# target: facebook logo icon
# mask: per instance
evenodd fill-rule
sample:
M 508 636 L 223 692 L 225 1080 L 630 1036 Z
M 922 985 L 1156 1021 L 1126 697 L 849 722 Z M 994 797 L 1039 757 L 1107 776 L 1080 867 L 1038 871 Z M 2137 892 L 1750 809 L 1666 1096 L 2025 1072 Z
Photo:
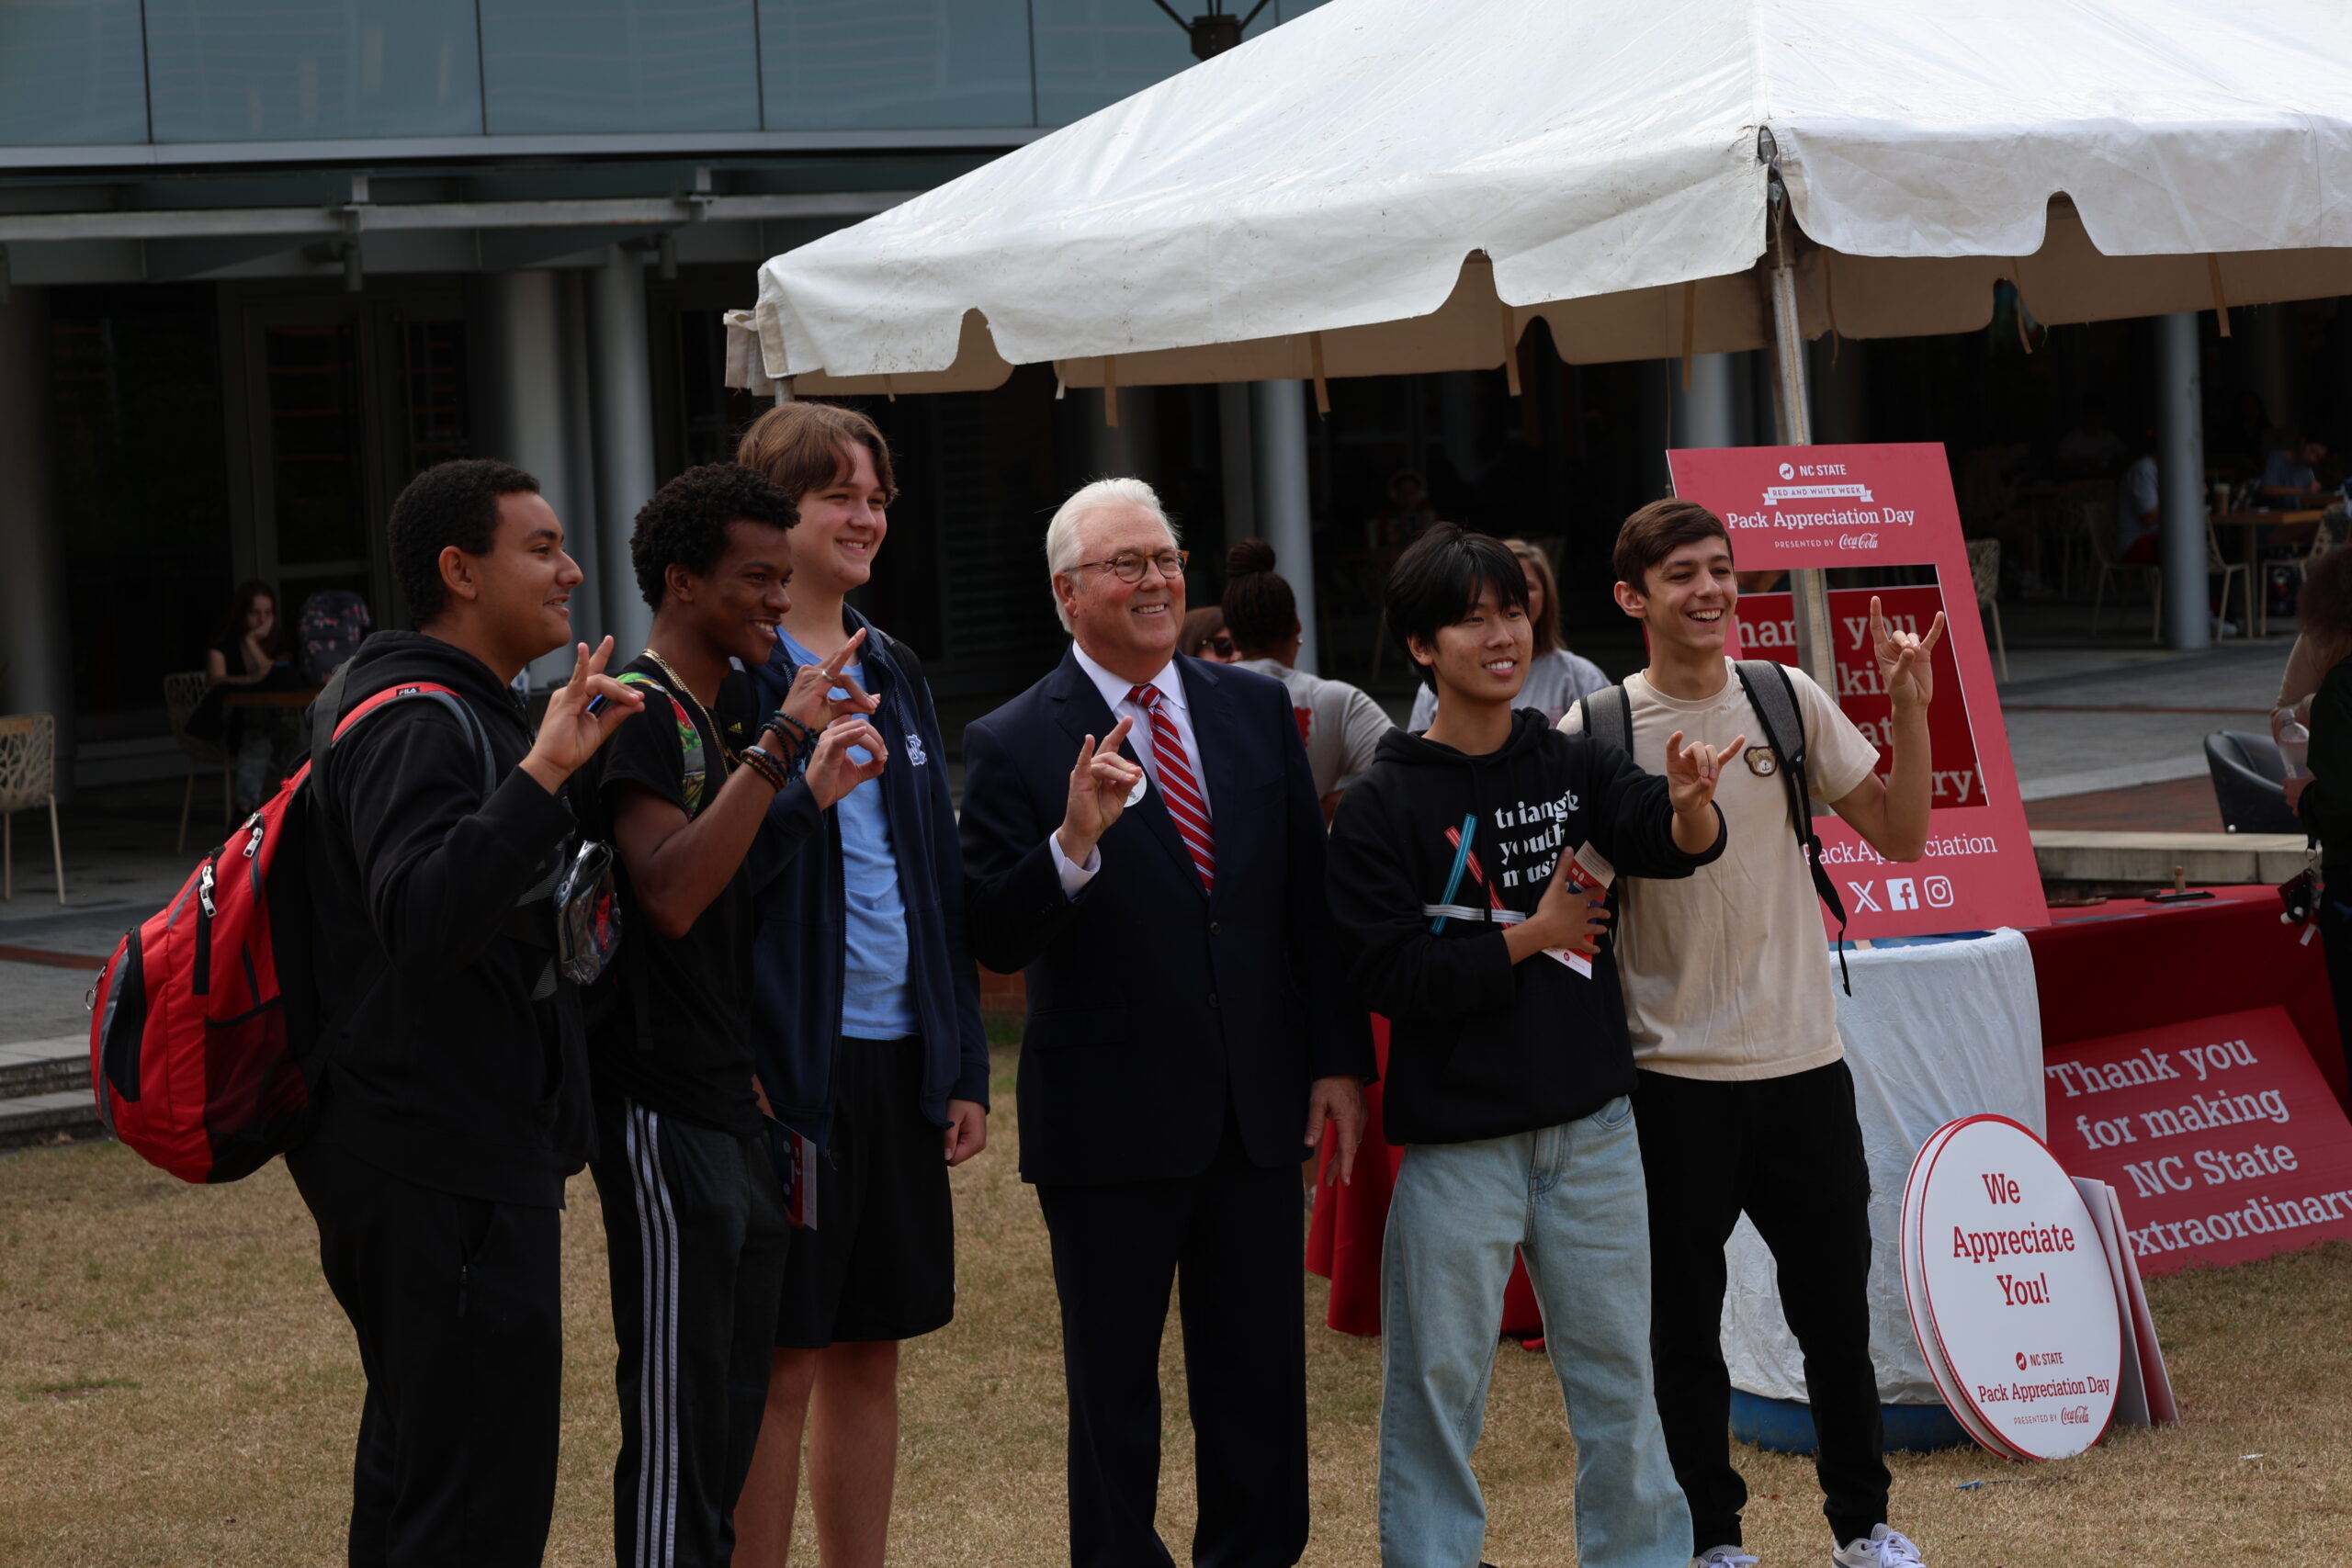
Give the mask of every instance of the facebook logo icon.
M 1885 880 L 1890 910 L 1916 909 L 1920 907 L 1914 879 L 1891 877 Z

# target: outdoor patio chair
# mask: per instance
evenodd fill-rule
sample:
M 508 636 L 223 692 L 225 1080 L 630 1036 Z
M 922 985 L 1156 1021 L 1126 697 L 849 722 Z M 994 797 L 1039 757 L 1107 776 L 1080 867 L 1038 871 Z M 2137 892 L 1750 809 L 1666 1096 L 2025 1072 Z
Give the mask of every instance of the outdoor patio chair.
M 2300 833 L 2304 829 L 2295 812 L 2287 807 L 2283 794 L 2286 766 L 2282 753 L 2269 736 L 2242 731 L 2216 731 L 2205 736 L 2204 749 L 2218 806 L 2226 830 L 2233 832 Z
M 2244 615 L 2238 624 L 2241 637 L 2256 636 L 2253 574 L 2247 563 L 2227 561 L 2221 551 L 2217 536 L 2209 515 L 2205 529 L 2208 544 L 2208 575 L 2221 577 L 2222 590 L 2218 601 L 2220 618 L 2226 621 L 2231 582 L 2233 576 L 2241 582 Z
M 219 767 L 221 779 L 224 830 L 233 823 L 232 759 L 225 749 L 188 734 L 187 725 L 208 691 L 208 676 L 202 670 L 167 674 L 162 682 L 171 735 L 185 754 L 187 769 L 181 819 L 174 853 L 183 853 L 199 764 L 206 768 Z
M 13 813 L 45 805 L 49 812 L 58 902 L 65 903 L 62 845 L 54 792 L 57 723 L 53 715 L 43 713 L 0 716 L 0 900 L 13 900 Z
M 1997 599 L 1999 581 L 2001 545 L 1998 539 L 1967 540 L 1973 588 L 1980 613 L 1989 619 L 1999 662 L 2000 679 L 2005 682 L 2010 678 Z
M 2119 576 L 2143 581 L 2148 587 L 2152 616 L 2151 641 L 2162 641 L 2162 571 L 2154 565 L 2117 561 L 2112 527 L 2098 521 L 2111 516 L 2111 508 L 2097 503 L 2084 503 L 2081 508 L 2081 535 L 2090 546 L 2099 570 L 2094 593 L 2091 635 L 2097 637 L 2101 608 L 2109 580 Z

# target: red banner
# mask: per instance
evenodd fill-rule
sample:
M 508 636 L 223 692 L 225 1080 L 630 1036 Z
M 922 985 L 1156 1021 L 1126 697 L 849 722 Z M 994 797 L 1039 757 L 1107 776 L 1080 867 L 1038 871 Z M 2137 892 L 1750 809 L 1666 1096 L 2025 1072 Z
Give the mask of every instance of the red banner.
M 2072 1175 L 2097 1177 L 2115 1187 L 2133 1252 L 2145 1276 L 2175 1271 L 2192 1263 L 2232 1264 L 2352 1235 L 2352 1128 L 2284 1009 L 2270 1007 L 2051 1047 L 2044 1066 L 2050 1145 Z
M 2046 924 L 2048 915 L 2014 772 L 1944 450 L 1938 443 L 1875 446 L 1695 449 L 1668 454 L 1677 492 L 1705 504 L 1725 521 L 1740 570 L 1886 567 L 1930 570 L 1935 586 L 1834 589 L 1829 595 L 1840 708 L 1880 747 L 1882 772 L 1889 765 L 1890 707 L 1867 642 L 1868 603 L 1874 591 L 1894 622 L 1924 634 L 1940 607 L 1949 631 L 1933 661 L 1935 689 L 1929 716 L 1933 809 L 1926 854 L 1918 863 L 1890 863 L 1834 814 L 1816 821 L 1826 860 L 1849 914 L 1849 934 L 1860 939 Z M 1744 595 L 1738 607 L 1736 652 L 1795 663 L 1793 618 L 1788 594 Z

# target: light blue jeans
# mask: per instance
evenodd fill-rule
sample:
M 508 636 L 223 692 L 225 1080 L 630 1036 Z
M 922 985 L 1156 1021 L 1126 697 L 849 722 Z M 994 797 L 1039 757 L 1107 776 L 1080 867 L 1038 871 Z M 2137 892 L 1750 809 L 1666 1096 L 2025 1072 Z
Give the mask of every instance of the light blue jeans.
M 1459 1145 L 1412 1145 L 1403 1155 L 1384 1239 L 1384 1370 L 1378 1507 L 1383 1568 L 1475 1568 L 1481 1556 L 1487 1516 L 1470 1460 L 1479 1438 L 1515 1246 L 1524 1256 L 1543 1314 L 1546 1351 L 1560 1384 L 1577 1450 L 1576 1507 L 1578 1561 L 1588 1568 L 1683 1568 L 1690 1555 L 1691 1520 L 1668 1456 L 1655 1402 L 1649 1348 L 1651 1288 L 1645 1181 L 1630 1100 L 1621 1097 L 1587 1118 L 1535 1132 Z

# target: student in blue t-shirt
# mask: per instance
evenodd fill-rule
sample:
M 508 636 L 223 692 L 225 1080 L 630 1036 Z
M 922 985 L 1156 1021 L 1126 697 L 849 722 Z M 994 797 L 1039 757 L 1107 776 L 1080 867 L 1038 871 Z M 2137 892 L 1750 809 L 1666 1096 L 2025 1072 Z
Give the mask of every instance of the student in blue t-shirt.
M 964 923 L 961 853 L 940 732 L 929 691 L 913 653 L 844 603 L 870 577 L 896 491 L 888 447 L 870 418 L 838 406 L 796 400 L 773 409 L 746 432 L 737 457 L 795 496 L 791 600 L 767 665 L 751 672 L 763 710 L 795 686 L 826 686 L 837 715 L 865 714 L 892 753 L 877 785 L 843 797 L 822 834 L 781 805 L 771 818 L 774 865 L 756 861 L 754 1058 L 778 1122 L 816 1146 L 813 1224 L 797 1232 L 784 1285 L 765 1420 L 738 1510 L 735 1562 L 752 1568 L 786 1562 L 806 1429 L 820 1554 L 829 1568 L 881 1568 L 895 1470 L 899 1343 L 945 1325 L 955 1305 L 953 1226 L 947 1172 L 986 1145 L 989 1060 Z M 851 660 L 832 682 L 816 666 L 845 649 Z

